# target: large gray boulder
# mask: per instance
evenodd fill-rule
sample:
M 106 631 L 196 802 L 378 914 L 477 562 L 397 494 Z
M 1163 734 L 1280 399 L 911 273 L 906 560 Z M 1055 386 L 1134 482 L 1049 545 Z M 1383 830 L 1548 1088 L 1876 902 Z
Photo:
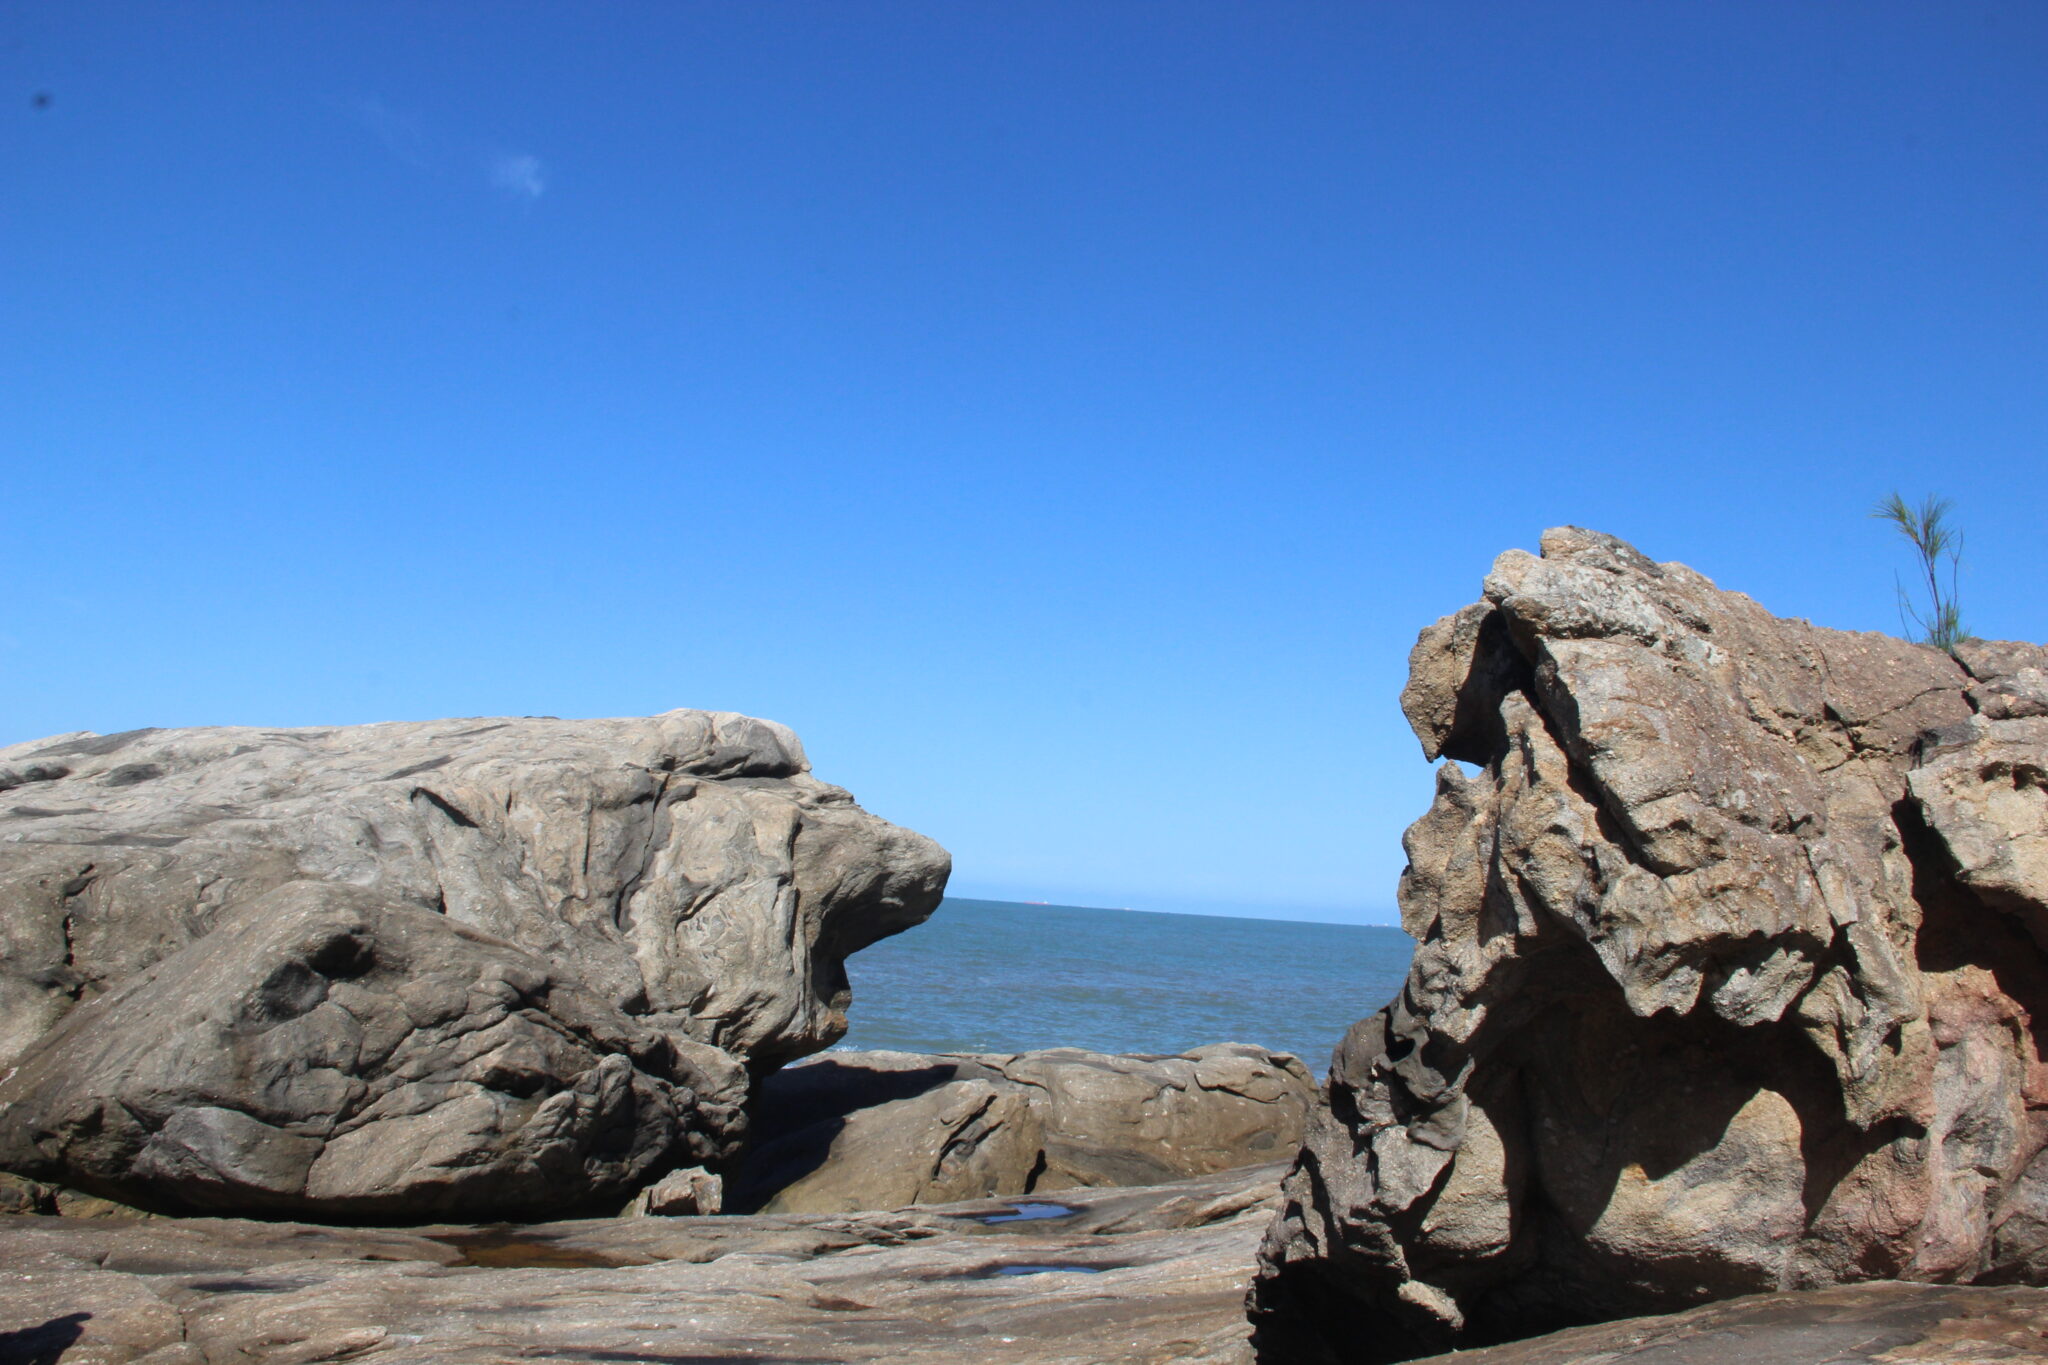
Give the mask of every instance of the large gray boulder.
M 1306 1068 L 1293 1056 L 1243 1044 L 1215 1044 L 1172 1057 L 1106 1054 L 1068 1048 L 1021 1054 L 915 1054 L 895 1052 L 833 1052 L 769 1077 L 757 1095 L 750 1149 L 733 1174 L 731 1208 L 796 1213 L 857 1211 L 980 1197 L 1008 1197 L 1094 1187 L 1143 1186 L 1275 1161 L 1296 1148 L 1318 1092 Z
M 948 859 L 933 842 L 868 815 L 842 790 L 812 779 L 797 739 L 781 726 L 730 714 L 682 711 L 630 720 L 501 719 L 305 730 L 201 729 L 67 737 L 0 750 L 0 1169 L 147 1206 L 347 1217 L 535 1213 L 611 1204 L 672 1166 L 728 1157 L 743 1134 L 746 1079 L 834 1042 L 845 1031 L 845 955 L 927 917 L 942 891 Z
M 1496 562 L 1482 600 L 1421 633 L 1402 704 L 1437 771 L 1435 805 L 1407 832 L 1401 913 L 1419 949 L 1399 998 L 1347 1034 L 1266 1247 L 1253 1306 L 1266 1356 L 1277 1361 L 1390 1361 L 1581 1322 L 1672 1310 L 1732 1295 L 1875 1279 L 2038 1281 L 2048 1272 L 2048 1075 L 2036 1022 L 2048 1007 L 2048 739 L 2041 649 L 1966 645 L 1960 659 L 1883 635 L 1837 632 L 1778 617 L 1678 564 L 1655 564 L 1616 539 L 1570 528 L 1545 533 L 1541 558 L 1513 550 Z
M 541 1208 L 623 1196 L 677 1160 L 722 1155 L 748 1091 L 744 1069 L 720 1049 L 646 1028 L 534 955 L 425 910 L 390 905 L 364 889 L 296 882 L 237 907 L 215 931 L 74 1010 L 13 1071 L 0 1112 L 0 1149 L 19 1173 L 122 1194 L 154 1206 L 292 1211 L 352 1222 L 496 1207 Z

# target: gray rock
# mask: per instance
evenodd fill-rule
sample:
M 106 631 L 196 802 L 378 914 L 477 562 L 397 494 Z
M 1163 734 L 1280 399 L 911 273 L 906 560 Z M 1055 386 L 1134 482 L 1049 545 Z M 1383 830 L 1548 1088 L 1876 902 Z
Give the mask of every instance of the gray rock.
M 676 712 L 648 719 L 459 721 L 314 730 L 183 730 L 68 737 L 0 750 L 0 1068 L 0 1168 L 152 1207 L 379 1217 L 556 1211 L 613 1201 L 669 1167 L 727 1156 L 742 1132 L 744 1081 L 843 1035 L 847 953 L 922 920 L 937 903 L 948 865 L 942 849 L 862 812 L 845 792 L 811 778 L 797 740 L 780 726 L 723 713 Z
M 2048 714 L 2018 718 L 1989 718 L 1987 713 L 1942 733 L 1924 747 L 1922 765 L 1909 775 L 1909 788 L 1927 823 L 1942 844 L 1959 883 L 1980 900 L 2018 916 L 2038 942 L 2048 942 Z
M 1959 643 L 1954 653 L 1974 679 L 1968 690 L 1977 712 L 1988 721 L 2048 716 L 2048 647 L 2030 644 L 1970 639 Z
M 1418 952 L 1399 998 L 1346 1035 L 1266 1247 L 1253 1305 L 1268 1357 L 1286 1362 L 1397 1360 L 1572 1323 L 1661 1312 L 1740 1294 L 1876 1279 L 2034 1278 L 2048 1262 L 2047 1086 L 2032 1022 L 2048 1004 L 2042 929 L 2042 735 L 2022 712 L 2033 647 L 1974 645 L 1955 658 L 1895 639 L 1784 621 L 1678 564 L 1656 564 L 1615 539 L 1569 528 L 1545 533 L 1542 558 L 1510 550 L 1486 580 L 1484 600 L 1422 632 L 1402 703 L 1427 756 L 1459 760 L 1439 767 L 1434 807 L 1408 831 L 1400 903 Z
M 1298 1058 L 1245 1045 L 1221 1043 L 1174 1057 L 1111 1055 L 1068 1049 L 1009 1055 L 838 1052 L 790 1068 L 764 1081 L 757 1101 L 751 1148 L 733 1175 L 733 1208 L 779 1212 L 841 1212 L 989 1196 L 1013 1196 L 1089 1187 L 1140 1186 L 1268 1162 L 1299 1144 L 1305 1116 L 1317 1104 L 1317 1090 Z
M 75 1009 L 0 1082 L 0 1156 L 14 1171 L 166 1208 L 295 1211 L 348 1221 L 490 1208 L 565 1208 L 623 1195 L 679 1159 L 709 1160 L 727 1154 L 748 1090 L 744 1068 L 717 1048 L 646 1027 L 528 953 L 431 912 L 391 904 L 360 888 L 301 881 L 235 906 L 210 934 Z

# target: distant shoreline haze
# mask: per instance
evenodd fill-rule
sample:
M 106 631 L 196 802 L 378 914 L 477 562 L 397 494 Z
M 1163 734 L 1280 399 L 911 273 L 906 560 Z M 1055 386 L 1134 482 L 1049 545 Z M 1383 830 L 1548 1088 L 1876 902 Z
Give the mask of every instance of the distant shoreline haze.
M 1268 902 L 1087 891 L 1025 889 L 1013 884 L 955 880 L 948 892 L 952 899 L 1077 909 L 1305 923 L 1399 928 L 1399 909 L 1393 906 L 1343 905 L 1285 902 Z

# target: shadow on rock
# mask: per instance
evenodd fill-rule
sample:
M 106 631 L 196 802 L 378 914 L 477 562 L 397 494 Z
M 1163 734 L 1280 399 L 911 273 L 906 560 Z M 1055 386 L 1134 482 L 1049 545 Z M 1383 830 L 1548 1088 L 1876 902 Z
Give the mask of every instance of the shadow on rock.
M 36 1327 L 0 1332 L 0 1361 L 8 1365 L 55 1365 L 69 1348 L 80 1340 L 84 1332 L 83 1324 L 92 1316 L 88 1313 L 76 1312 L 49 1320 Z

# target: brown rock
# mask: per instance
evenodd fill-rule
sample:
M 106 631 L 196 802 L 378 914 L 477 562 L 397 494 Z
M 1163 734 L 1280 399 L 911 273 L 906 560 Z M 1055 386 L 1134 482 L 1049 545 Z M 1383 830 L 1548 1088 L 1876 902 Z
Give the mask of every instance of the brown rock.
M 1316 1093 L 1306 1069 L 1293 1056 L 1227 1043 L 1168 1058 L 1109 1055 L 1067 1049 L 1012 1055 L 832 1053 L 779 1073 L 764 1083 L 754 1119 L 754 1145 L 734 1176 L 733 1207 L 783 1212 L 833 1212 L 1092 1187 L 1147 1185 L 1266 1162 L 1296 1146 Z
M 1997 1362 L 2036 1362 L 2048 1357 L 2048 1290 L 2029 1287 L 1984 1287 L 1875 1282 L 1808 1291 L 1747 1296 L 1663 1317 L 1631 1319 L 1562 1331 L 1516 1343 L 1426 1358 L 1415 1365 L 1610 1365 L 1624 1359 L 1659 1365 L 1731 1365 L 1735 1362 L 1799 1365 L 1991 1365 Z
M 1985 687 L 2025 672 L 2030 646 L 1979 646 L 1973 671 L 1924 646 L 1780 619 L 1679 564 L 1658 565 L 1613 538 L 1571 528 L 1545 533 L 1542 558 L 1510 550 L 1487 577 L 1484 600 L 1422 632 L 1403 704 L 1425 751 L 1479 767 L 1441 766 L 1434 807 L 1407 832 L 1401 911 L 1419 949 L 1400 997 L 1347 1035 L 1269 1240 L 1253 1304 L 1264 1348 L 1274 1361 L 1395 1360 L 1557 1325 L 1665 1311 L 1732 1295 L 1860 1280 L 2026 1278 L 2048 1258 L 2048 1179 L 2033 1170 L 2048 1132 L 2033 1020 L 2048 1003 L 2048 965 L 2027 921 L 2048 899 L 2039 858 L 2041 721 L 1977 717 Z
M 722 1209 L 722 1178 L 698 1166 L 672 1172 L 640 1191 L 626 1209 L 626 1216 L 656 1216 L 669 1217 L 719 1214 Z

